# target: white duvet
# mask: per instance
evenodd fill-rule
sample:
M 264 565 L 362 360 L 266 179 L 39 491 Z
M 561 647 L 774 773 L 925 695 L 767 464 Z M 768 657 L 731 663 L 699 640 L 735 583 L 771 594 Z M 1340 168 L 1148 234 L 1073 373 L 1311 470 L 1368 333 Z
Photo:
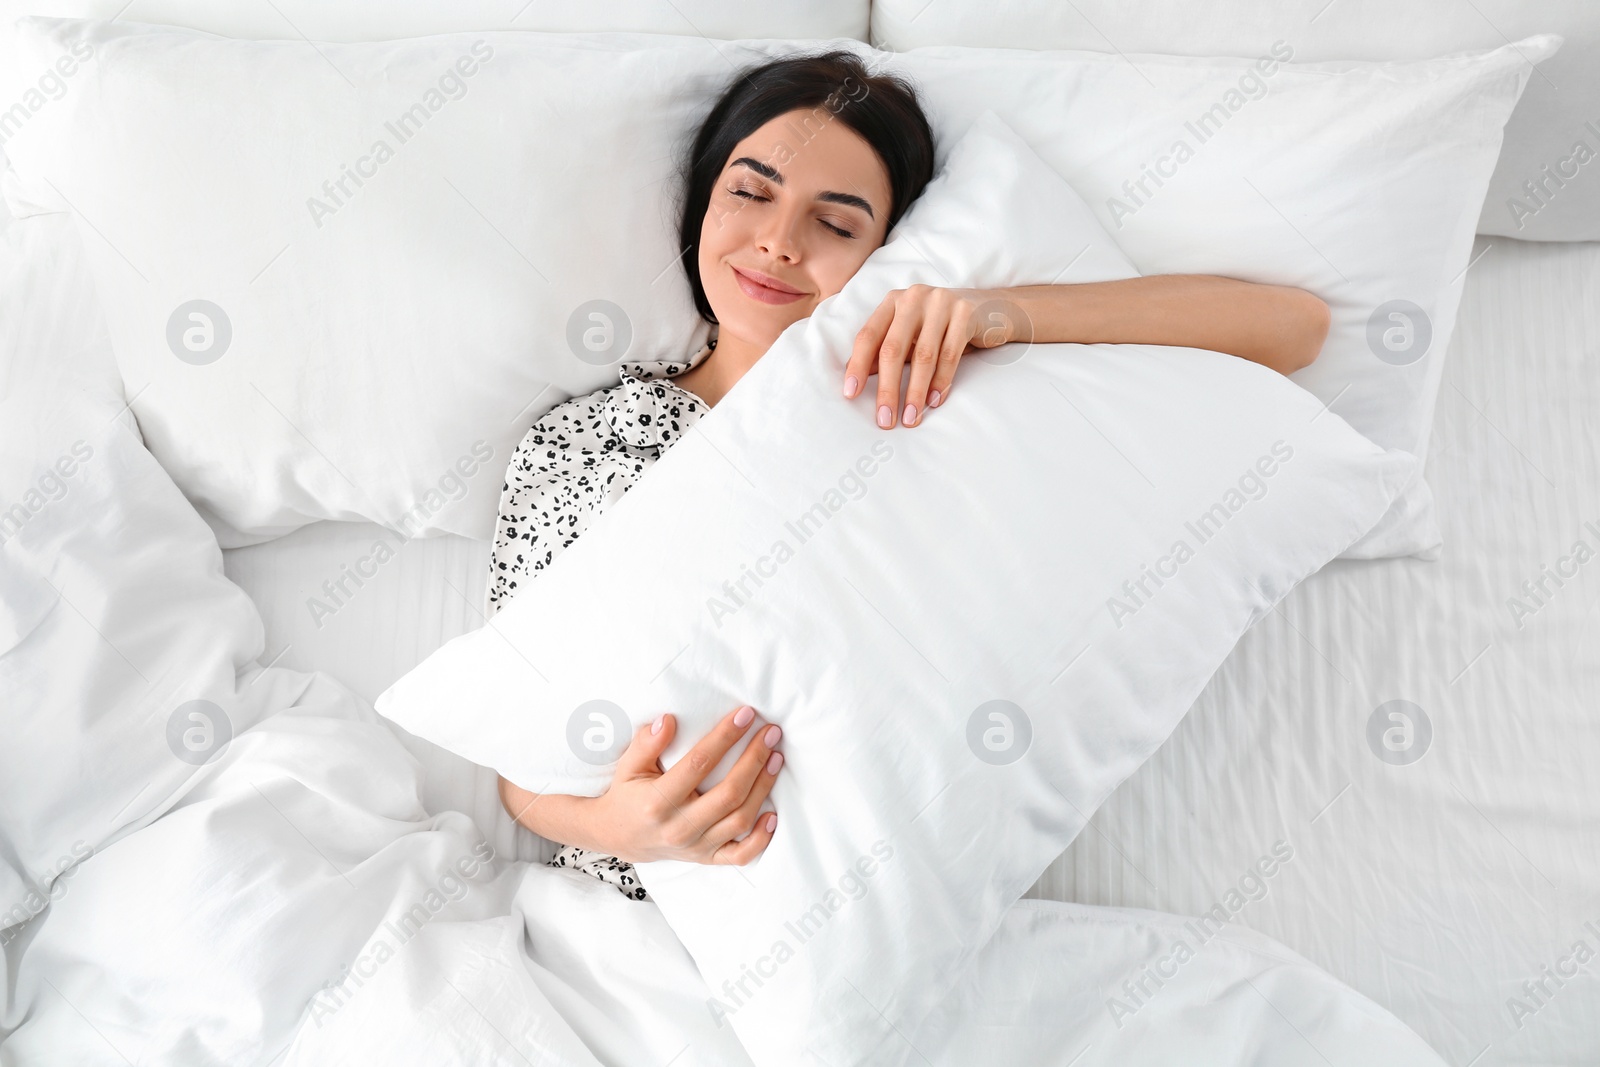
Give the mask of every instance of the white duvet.
M 731 1029 L 714 1023 L 707 989 L 656 907 L 575 872 L 501 859 L 464 814 L 426 812 L 419 801 L 420 769 L 365 703 L 331 678 L 272 669 L 274 686 L 301 690 L 295 703 L 239 737 L 174 809 L 71 869 L 49 909 L 28 928 L 6 930 L 7 990 L 0 1064 L 419 1064 L 747 1064 Z M 928 1064 L 1226 1063 L 1412 1065 L 1442 1063 L 1395 1018 L 1285 948 L 1242 927 L 1136 910 L 1023 900 L 1016 905 L 971 972 L 921 1032 L 903 1036 Z

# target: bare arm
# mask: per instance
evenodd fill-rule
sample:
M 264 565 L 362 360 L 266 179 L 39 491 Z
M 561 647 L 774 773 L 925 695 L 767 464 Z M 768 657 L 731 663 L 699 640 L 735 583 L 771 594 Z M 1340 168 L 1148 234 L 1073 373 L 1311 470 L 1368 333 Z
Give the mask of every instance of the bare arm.
M 1288 375 L 1310 364 L 1318 356 L 1329 327 L 1329 309 L 1321 299 L 1304 290 L 1207 275 L 1160 275 L 1097 283 L 1016 287 L 1000 291 L 1015 301 L 1031 323 L 1035 342 L 1126 343 L 1195 347 L 1235 355 Z
M 940 288 L 920 284 L 889 293 L 860 330 L 845 370 L 844 395 L 851 399 L 861 392 L 869 375 L 878 374 L 876 420 L 881 427 L 918 424 L 927 407 L 938 407 L 948 393 L 960 359 L 969 348 L 991 348 L 1011 341 L 1148 344 L 1208 349 L 1250 360 L 1286 375 L 1309 365 L 1318 356 L 1330 326 L 1328 305 L 1306 290 L 1208 275 L 1159 275 L 1104 282 L 1024 286 L 989 290 Z M 903 408 L 898 396 L 905 363 L 912 365 Z
M 745 864 L 762 853 L 776 829 L 777 813 L 760 814 L 784 760 L 774 748 L 783 733 L 775 724 L 751 728 L 757 718 L 748 705 L 727 714 L 673 767 L 663 771 L 659 758 L 675 734 L 676 716 L 664 715 L 639 729 L 618 762 L 610 787 L 598 797 L 531 793 L 500 776 L 499 793 L 503 805 L 516 822 L 547 839 L 615 855 L 632 863 L 666 859 L 713 864 Z M 753 734 L 726 777 L 703 792 L 698 788 L 727 752 L 749 732 Z

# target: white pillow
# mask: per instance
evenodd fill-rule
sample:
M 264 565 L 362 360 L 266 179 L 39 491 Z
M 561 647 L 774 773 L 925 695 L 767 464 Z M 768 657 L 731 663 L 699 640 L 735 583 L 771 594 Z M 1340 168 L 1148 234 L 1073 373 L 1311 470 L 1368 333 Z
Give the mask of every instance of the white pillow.
M 1295 63 L 1334 60 L 1416 60 L 1462 51 L 1492 48 L 1531 34 L 1555 32 L 1567 39 L 1560 54 L 1540 64 L 1508 124 L 1503 148 L 1476 222 L 1478 232 L 1532 240 L 1600 240 L 1600 183 L 1590 171 L 1600 157 L 1600 124 L 1592 107 L 1600 94 L 1600 8 L 1590 0 L 1548 0 L 1468 5 L 1456 0 L 1338 0 L 1227 0 L 1199 5 L 1183 0 L 1146 0 L 1134 6 L 1114 0 L 991 0 L 981 5 L 903 0 L 874 0 L 871 39 L 878 47 L 902 50 L 938 45 L 1031 49 L 1073 49 L 1130 54 L 1130 62 L 1141 63 L 1137 53 L 1257 57 L 1280 43 L 1293 49 Z
M 1270 55 L 1261 60 L 933 47 L 904 54 L 893 65 L 921 83 L 936 130 L 960 126 L 992 107 L 1082 194 L 1131 260 L 1146 274 L 1209 273 L 1302 287 L 1327 300 L 1333 319 L 1322 354 L 1294 378 L 1374 442 L 1424 458 L 1442 371 L 1470 261 L 1475 221 L 1508 117 L 1537 61 L 1553 52 L 1560 40 L 1547 34 L 1488 52 L 1418 62 L 1283 64 Z M 1354 556 L 1437 554 L 1440 539 L 1426 489 L 1419 484 Z M 1217 115 L 1203 144 L 1195 126 L 1204 114 Z M 1178 164 L 1180 141 L 1193 153 Z M 1157 165 L 1172 173 L 1147 179 Z
M 572 352 L 597 299 L 617 305 L 632 331 L 631 359 L 689 354 L 706 336 L 679 270 L 670 199 L 678 144 L 693 131 L 733 68 L 796 49 L 799 42 L 718 43 L 668 36 L 497 34 L 307 48 L 303 42 L 243 42 L 109 25 L 28 21 L 20 29 L 37 67 L 89 49 L 60 97 L 30 116 L 10 141 L 9 202 L 77 210 L 128 389 L 149 445 L 229 547 L 266 539 L 318 518 L 371 519 L 407 535 L 449 532 L 489 539 L 505 464 L 526 426 L 560 400 L 614 381 L 615 350 L 594 366 Z M 1132 215 L 1113 220 L 1104 205 L 1194 114 L 1226 103 L 1255 69 L 1249 61 L 1147 57 L 1137 68 L 1109 55 L 941 48 L 894 56 L 836 41 L 920 82 L 942 153 L 984 108 L 994 108 L 1087 197 L 1144 273 L 1196 271 L 1305 286 L 1331 303 L 1335 321 L 1321 358 L 1298 379 L 1377 443 L 1422 454 L 1473 236 L 1468 207 L 1479 203 L 1504 122 L 1536 60 L 1556 43 L 1546 36 L 1481 55 L 1409 64 L 1322 64 L 1313 69 L 1273 68 L 1271 94 L 1245 103 L 1210 144 Z M 418 102 L 459 59 L 475 71 L 425 125 L 330 215 L 311 216 L 310 197 L 360 159 L 392 118 Z M 1356 555 L 1433 551 L 1439 539 L 1421 483 Z M 229 347 L 209 365 L 184 363 L 175 349 L 208 336 L 196 299 L 222 307 L 231 328 Z M 1431 320 L 1431 347 L 1379 357 L 1370 338 L 1401 337 L 1408 323 L 1386 317 L 1403 299 Z
M 23 20 L 19 33 L 35 65 L 87 52 L 62 97 L 32 116 L 9 142 L 12 205 L 72 206 L 79 214 L 126 388 L 148 445 L 229 548 L 259 542 L 319 519 L 372 519 L 408 537 L 450 533 L 489 540 L 507 462 L 526 428 L 556 402 L 615 382 L 617 360 L 689 355 L 707 336 L 679 267 L 668 193 L 679 138 L 689 134 L 730 72 L 720 44 L 676 36 L 483 33 L 364 45 L 229 41 L 183 31 L 99 23 Z M 402 142 L 393 124 L 413 106 L 427 119 Z M 380 139 L 394 154 L 378 163 Z
M 478 631 L 450 641 L 378 698 L 380 714 L 536 792 L 601 793 L 611 777 L 604 727 L 619 741 L 664 709 L 681 717 L 669 764 L 728 710 L 745 701 L 784 727 L 785 767 L 773 794 L 780 826 L 764 857 L 745 869 L 652 862 L 640 874 L 719 999 L 707 1009 L 733 1026 L 757 1062 L 906 1062 L 903 1040 L 943 997 L 1004 915 L 1101 802 L 1164 739 L 1242 633 L 1289 590 L 1376 523 L 1417 464 L 1407 453 L 1380 450 L 1284 376 L 1238 358 L 1199 350 L 1141 346 L 1009 345 L 972 359 L 953 398 L 910 433 L 876 429 L 869 394 L 841 403 L 838 387 L 856 330 L 887 290 L 915 283 L 987 287 L 1120 277 L 1130 269 L 1080 198 L 993 114 L 980 117 L 910 213 L 845 288 L 787 331 L 738 385 L 538 579 Z M 592 700 L 613 705 L 591 724 Z M 641 544 L 660 564 L 636 565 Z

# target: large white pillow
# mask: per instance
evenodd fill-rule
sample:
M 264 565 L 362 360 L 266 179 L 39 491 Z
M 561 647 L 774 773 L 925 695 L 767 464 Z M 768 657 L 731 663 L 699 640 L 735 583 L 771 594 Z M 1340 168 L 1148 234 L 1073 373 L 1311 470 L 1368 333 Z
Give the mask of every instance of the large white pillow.
M 60 97 L 30 116 L 12 139 L 8 201 L 77 211 L 133 406 L 150 446 L 229 547 L 268 538 L 318 518 L 371 518 L 403 533 L 490 537 L 503 468 L 525 427 L 556 402 L 613 381 L 617 349 L 579 353 L 586 326 L 628 326 L 631 358 L 678 356 L 705 338 L 680 272 L 671 203 L 677 150 L 735 67 L 794 50 L 798 44 L 655 36 L 504 34 L 309 48 L 302 42 L 241 42 L 102 24 L 27 22 L 21 32 L 38 67 L 88 51 Z M 1298 379 L 1373 441 L 1422 455 L 1483 191 L 1505 121 L 1536 59 L 1555 46 L 1547 36 L 1484 54 L 1410 64 L 1324 64 L 1261 75 L 1250 60 L 1151 57 L 1136 68 L 1114 55 L 944 48 L 891 56 L 836 40 L 921 83 L 942 153 L 984 108 L 993 108 L 1083 193 L 1142 272 L 1206 272 L 1304 286 L 1330 302 L 1335 320 L 1322 356 Z M 307 205 L 459 61 L 475 67 L 462 92 L 405 143 L 330 216 Z M 1131 215 L 1111 218 L 1104 204 L 1193 116 L 1244 101 L 1197 156 Z M 1425 553 L 1439 542 L 1421 485 L 1356 555 Z M 200 299 L 223 310 L 232 331 L 228 349 L 204 366 L 178 358 L 184 338 L 211 338 Z M 1255 101 L 1239 95 L 1246 78 L 1267 79 L 1274 91 Z
M 1470 261 L 1475 221 L 1508 117 L 1536 63 L 1560 42 L 1547 34 L 1488 52 L 1409 63 L 1280 63 L 1284 50 L 1257 60 L 931 47 L 900 55 L 893 64 L 920 82 L 936 129 L 958 128 L 989 107 L 1013 125 L 1085 198 L 1134 264 L 1145 274 L 1208 273 L 1302 287 L 1327 300 L 1333 319 L 1322 354 L 1294 377 L 1372 441 L 1424 458 L 1443 367 Z M 1419 485 L 1356 555 L 1436 554 L 1440 540 L 1428 493 Z
M 347 42 L 388 40 L 465 31 L 634 32 L 730 39 L 751 38 L 867 38 L 870 0 L 784 0 L 757 5 L 731 4 L 714 0 L 618 0 L 602 5 L 582 5 L 556 0 L 276 0 L 140 0 L 135 8 L 125 0 L 0 0 L 0 100 L 18 103 L 47 71 L 22 60 L 16 52 L 15 21 L 24 16 L 117 20 L 125 15 L 142 23 L 187 27 L 232 38 Z M 11 133 L 0 118 L 0 147 Z
M 987 287 L 1122 277 L 1131 269 L 1079 197 L 992 113 L 950 151 L 943 171 L 846 288 L 787 330 L 737 386 L 537 580 L 479 630 L 448 643 L 379 697 L 376 708 L 409 731 L 492 768 L 534 792 L 600 793 L 631 730 L 666 709 L 680 716 L 669 765 L 725 711 L 745 701 L 783 727 L 787 762 L 773 794 L 780 826 L 763 858 L 744 869 L 652 862 L 640 873 L 713 991 L 712 1015 L 732 1024 L 757 1063 L 907 1063 L 904 1038 L 935 1007 L 1005 914 L 1102 801 L 1165 738 L 1242 633 L 1297 584 L 1379 520 L 1417 464 L 1407 453 L 1379 449 L 1284 376 L 1235 357 L 1186 348 L 1010 344 L 973 358 L 954 399 L 911 433 L 876 429 L 869 394 L 841 404 L 838 384 L 858 326 L 887 290 L 915 283 Z M 641 544 L 661 563 L 638 565 Z
M 1600 178 L 1590 172 L 1600 165 L 1600 119 L 1593 107 L 1600 94 L 1600 6 L 1589 0 L 1473 0 L 1412 0 L 1400 5 L 1387 0 L 1229 0 L 1201 4 L 1180 0 L 1144 0 L 1136 5 L 1110 0 L 989 0 L 981 5 L 910 0 L 875 0 L 872 7 L 872 42 L 880 47 L 901 50 L 940 45 L 1033 49 L 1078 49 L 1129 54 L 1128 62 L 1140 66 L 1142 53 L 1255 58 L 1279 46 L 1292 48 L 1295 62 L 1334 60 L 1415 60 L 1461 51 L 1492 48 L 1528 35 L 1555 32 L 1567 39 L 1560 54 L 1541 64 L 1507 125 L 1504 145 L 1476 223 L 1479 232 L 1533 240 L 1600 240 Z
M 557 402 L 616 381 L 616 361 L 691 353 L 706 336 L 680 269 L 669 195 L 679 138 L 689 135 L 729 73 L 723 43 L 679 36 L 484 33 L 361 45 L 229 41 L 173 29 L 24 19 L 20 35 L 36 66 L 85 54 L 62 97 L 32 116 L 9 142 L 12 206 L 72 207 L 79 215 L 129 398 L 149 446 L 229 548 L 266 540 L 318 519 L 372 519 L 408 537 L 444 532 L 489 539 L 506 465 L 525 428 Z M 423 124 L 394 127 L 414 107 Z

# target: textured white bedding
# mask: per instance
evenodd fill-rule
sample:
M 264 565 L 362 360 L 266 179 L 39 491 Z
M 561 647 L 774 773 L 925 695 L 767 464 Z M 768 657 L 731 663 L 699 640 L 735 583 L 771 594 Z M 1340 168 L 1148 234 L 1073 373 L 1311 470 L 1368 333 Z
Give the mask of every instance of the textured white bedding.
M 1568 966 L 1575 942 L 1600 950 L 1600 796 L 1583 784 L 1600 760 L 1600 619 L 1596 619 L 1597 566 L 1582 565 L 1540 604 L 1523 591 L 1581 540 L 1600 548 L 1600 434 L 1586 424 L 1600 397 L 1600 244 L 1528 245 L 1500 238 L 1479 238 L 1435 427 L 1429 471 L 1439 501 L 1445 557 L 1434 564 L 1417 561 L 1333 564 L 1248 635 L 1171 740 L 1106 803 L 1034 894 L 1092 904 L 1120 904 L 1192 915 L 1220 907 L 1223 915 L 1283 942 L 1396 1013 L 1454 1064 L 1586 1064 L 1600 1058 L 1600 982 L 1594 964 L 1561 984 L 1547 976 Z M 282 667 L 326 670 L 369 699 L 450 637 L 478 625 L 488 546 L 453 538 L 394 544 L 392 537 L 376 526 L 320 523 L 273 543 L 228 552 L 228 572 L 259 604 L 267 629 L 267 658 Z M 538 858 L 543 845 L 504 816 L 495 797 L 493 774 L 415 740 L 407 743 L 427 771 L 423 802 L 472 815 L 500 855 Z M 0 343 L 79 351 L 102 340 L 91 306 L 58 277 L 40 296 L 58 303 L 0 326 Z M 1368 720 L 1382 702 L 1405 698 L 1423 707 L 1433 725 L 1427 754 L 1410 766 L 1382 763 L 1367 744 Z M 1294 855 L 1258 884 L 1244 876 L 1281 839 Z M 374 543 L 389 537 L 394 557 L 379 563 Z M 1521 595 L 1528 612 L 1515 619 L 1507 601 Z
M 1600 793 L 1586 786 L 1600 760 L 1600 562 L 1582 567 L 1539 606 L 1522 588 L 1584 540 L 1599 554 L 1600 478 L 1600 431 L 1589 421 L 1600 406 L 1600 244 L 1546 245 L 1480 236 L 1445 374 L 1429 468 L 1446 541 L 1442 560 L 1334 564 L 1305 584 L 1245 638 L 1167 744 L 1109 800 L 1032 896 L 1196 914 L 1222 904 L 1236 921 L 1270 934 L 1395 1012 L 1455 1064 L 1588 1064 L 1600 1059 L 1600 977 L 1592 966 L 1560 985 L 1548 977 L 1581 939 L 1600 954 Z M 320 587 L 372 551 L 378 526 L 319 523 L 278 542 L 228 552 L 228 573 L 257 599 L 280 665 L 331 671 L 369 699 L 442 642 L 478 624 L 488 546 L 455 538 L 407 543 L 339 607 Z M 472 814 L 497 846 L 532 858 L 541 845 L 500 812 L 490 775 L 414 738 L 409 745 L 429 769 L 429 798 Z M 1429 751 L 1408 766 L 1380 762 L 1367 742 L 1368 720 L 1381 703 L 1402 698 L 1421 706 L 1433 727 Z M 1228 896 L 1252 863 L 1282 838 L 1295 852 L 1257 899 Z M 314 595 L 336 611 L 317 622 L 307 601 Z M 1507 600 L 1519 596 L 1532 613 L 1514 617 Z

